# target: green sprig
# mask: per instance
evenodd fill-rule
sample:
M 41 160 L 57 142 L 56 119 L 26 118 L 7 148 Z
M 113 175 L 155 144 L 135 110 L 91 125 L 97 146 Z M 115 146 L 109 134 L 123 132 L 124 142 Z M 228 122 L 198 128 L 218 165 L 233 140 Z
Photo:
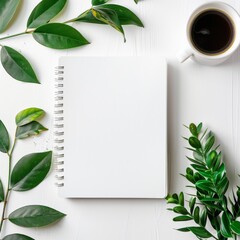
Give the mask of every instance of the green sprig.
M 186 169 L 186 173 L 181 175 L 194 185 L 190 185 L 195 189 L 195 196 L 188 200 L 189 204 L 189 209 L 183 207 L 184 193 L 168 195 L 166 199 L 168 204 L 178 205 L 169 209 L 181 215 L 174 218 L 174 221 L 192 221 L 198 226 L 192 226 L 179 229 L 177 230 L 184 232 L 192 232 L 198 239 L 207 238 L 213 238 L 219 240 L 224 240 L 230 238 L 236 239 L 240 234 L 240 222 L 236 220 L 240 215 L 240 189 L 238 186 L 236 194 L 233 193 L 233 197 L 231 198 L 226 195 L 229 188 L 229 182 L 226 171 L 225 165 L 222 159 L 222 153 L 217 150 L 219 146 L 215 147 L 216 143 L 214 134 L 207 130 L 202 131 L 202 123 L 196 125 L 192 123 L 186 128 L 190 131 L 190 136 L 186 139 L 190 146 L 186 148 L 192 152 L 192 156 L 188 157 L 187 158 L 191 165 Z M 206 226 L 208 220 L 212 227 L 216 234 L 212 234 L 212 229 L 208 230 Z

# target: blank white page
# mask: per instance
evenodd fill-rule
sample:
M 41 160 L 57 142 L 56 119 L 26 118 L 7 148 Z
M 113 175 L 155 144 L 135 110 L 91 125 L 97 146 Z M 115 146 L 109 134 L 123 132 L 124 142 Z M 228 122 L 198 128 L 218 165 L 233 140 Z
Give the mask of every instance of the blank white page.
M 64 166 L 64 185 L 60 190 L 60 195 L 69 198 L 162 198 L 166 196 L 167 190 L 167 140 L 166 136 L 167 128 L 167 65 L 164 59 L 157 57 L 62 57 L 60 61 L 60 66 L 64 66 Z

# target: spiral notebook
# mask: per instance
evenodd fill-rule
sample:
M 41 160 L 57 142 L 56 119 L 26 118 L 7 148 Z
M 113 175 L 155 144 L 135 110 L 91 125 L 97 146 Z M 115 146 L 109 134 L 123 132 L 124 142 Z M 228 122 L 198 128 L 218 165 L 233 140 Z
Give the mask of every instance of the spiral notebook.
M 167 193 L 167 67 L 165 59 L 158 57 L 62 57 L 59 62 L 59 66 L 57 69 L 55 105 L 55 151 L 57 178 L 60 196 L 67 198 L 164 198 Z

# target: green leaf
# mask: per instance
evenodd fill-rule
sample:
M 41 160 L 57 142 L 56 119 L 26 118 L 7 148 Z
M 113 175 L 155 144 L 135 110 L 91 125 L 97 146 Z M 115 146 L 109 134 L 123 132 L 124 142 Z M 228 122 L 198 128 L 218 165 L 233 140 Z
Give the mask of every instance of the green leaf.
M 205 226 L 204 227 L 206 226 L 207 218 L 207 210 L 205 207 L 201 212 L 200 216 L 200 220 L 201 226 Z
M 190 199 L 189 204 L 191 214 L 192 214 L 196 203 L 196 198 L 195 197 Z
M 18 191 L 27 191 L 34 188 L 42 182 L 50 170 L 52 157 L 52 153 L 50 150 L 49 152 L 35 153 L 27 155 L 20 159 L 18 162 L 14 167 L 12 171 L 11 178 L 11 186 L 13 190 Z
M 39 83 L 39 81 L 32 67 L 26 58 L 18 52 L 12 48 L 7 46 L 2 46 L 1 53 L 1 62 L 4 68 L 9 75 L 15 79 L 19 81 L 33 83 Z
M 240 222 L 238 221 L 234 221 L 230 224 L 232 225 L 230 226 L 232 231 L 238 235 L 240 235 Z
M 210 152 L 207 157 L 206 162 L 207 166 L 210 168 L 212 168 L 215 164 L 218 156 L 216 151 L 214 150 Z
M 213 192 L 215 193 L 216 191 L 212 183 L 206 180 L 201 180 L 197 182 L 196 183 L 196 187 L 206 191 Z
M 167 203 L 172 204 L 178 204 L 178 201 L 175 199 L 170 197 L 170 198 L 167 199 Z
M 126 42 L 125 34 L 121 24 L 118 17 L 117 13 L 113 10 L 102 7 L 97 7 L 99 8 L 92 8 L 92 10 L 91 11 L 93 16 L 98 20 L 112 27 L 121 33 L 123 33 L 122 34 L 124 38 L 124 42 Z
M 44 110 L 37 108 L 28 108 L 23 110 L 16 115 L 15 121 L 17 126 L 23 126 L 32 122 L 43 116 L 45 114 Z
M 229 238 L 233 237 L 232 236 L 230 225 L 230 223 L 227 216 L 225 212 L 222 214 L 221 223 L 221 233 L 224 237 Z
M 199 216 L 200 208 L 197 206 L 194 211 L 194 220 L 198 225 L 199 221 Z
M 134 0 L 136 4 L 140 1 L 138 0 Z
M 8 152 L 10 148 L 10 141 L 8 132 L 3 122 L 0 119 L 0 151 L 4 153 L 8 153 Z
M 20 0 L 1 0 L 0 7 L 0 33 L 4 32 L 13 18 L 17 10 L 20 3 Z
M 48 23 L 50 24 L 43 25 L 39 27 L 33 32 L 33 36 L 36 41 L 40 44 L 46 47 L 56 49 L 66 49 L 73 48 L 85 45 L 90 43 L 77 31 L 77 30 L 72 27 L 65 24 L 59 23 Z
M 176 214 L 177 213 L 184 215 L 187 215 L 188 213 L 187 209 L 181 206 L 176 206 L 178 207 L 174 207 L 173 210 Z
M 45 206 L 37 205 L 29 205 L 31 206 L 26 206 L 18 209 L 11 213 L 8 218 L 13 224 L 23 227 L 29 227 L 27 228 L 37 227 L 41 227 L 46 226 L 57 221 L 61 219 L 66 215 L 54 209 Z
M 198 237 L 203 238 L 208 238 L 212 237 L 212 234 L 205 229 L 206 228 L 200 227 L 188 227 L 189 232 L 190 231 Z
M 188 216 L 180 216 L 173 218 L 173 221 L 177 221 L 175 222 L 180 221 L 187 221 L 192 220 L 192 217 Z
M 0 180 L 0 202 L 3 202 L 5 197 L 4 194 L 4 190 L 3 185 L 1 179 Z
M 35 121 L 32 122 L 23 126 L 18 127 L 16 133 L 16 138 L 19 139 L 23 139 L 33 135 L 37 135 L 44 131 L 45 131 L 49 130 L 43 126 L 39 123 Z
M 108 2 L 110 0 L 92 0 L 92 5 L 94 6 L 104 4 Z
M 34 240 L 34 239 L 25 235 L 19 234 L 13 234 L 5 236 L 2 240 Z
M 205 146 L 204 144 L 204 149 L 205 153 L 208 153 L 211 149 L 213 147 L 215 140 L 215 138 L 212 134 L 207 140 Z
M 198 135 L 198 133 L 197 128 L 195 124 L 191 123 L 189 127 L 189 129 L 193 136 L 197 137 Z
M 184 207 L 184 195 L 182 191 L 179 195 L 179 204 Z
M 121 25 L 135 25 L 140 27 L 144 27 L 144 26 L 142 22 L 132 11 L 127 8 L 120 5 L 114 4 L 106 4 L 103 6 L 105 9 L 109 9 L 115 11 L 118 17 L 119 21 Z M 106 23 L 96 19 L 93 15 L 91 11 L 88 10 L 82 14 L 76 19 L 74 20 L 77 21 L 84 22 L 102 24 L 106 24 Z
M 199 140 L 195 137 L 190 137 L 189 140 L 189 144 L 193 147 L 197 149 L 201 148 L 201 144 Z
M 66 4 L 67 0 L 42 0 L 34 9 L 31 14 L 28 20 L 27 24 L 27 28 L 36 28 L 42 25 L 47 23 L 59 13 L 60 13 Z
M 201 132 L 203 124 L 201 123 L 197 126 L 197 130 L 198 134 Z
M 191 231 L 187 228 L 181 228 L 176 230 L 179 230 L 177 231 L 184 232 L 189 232 Z

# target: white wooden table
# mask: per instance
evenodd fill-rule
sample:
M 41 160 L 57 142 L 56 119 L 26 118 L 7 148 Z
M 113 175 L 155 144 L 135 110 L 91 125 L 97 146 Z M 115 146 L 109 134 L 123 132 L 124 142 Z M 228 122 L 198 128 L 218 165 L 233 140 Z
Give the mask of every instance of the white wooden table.
M 108 27 L 89 24 L 74 24 L 93 44 L 76 50 L 62 51 L 57 51 L 45 48 L 39 45 L 29 36 L 23 36 L 16 39 L 7 40 L 2 43 L 11 46 L 22 51 L 24 55 L 30 59 L 41 80 L 41 85 L 24 84 L 11 79 L 0 65 L 0 119 L 4 121 L 12 135 L 15 127 L 14 118 L 16 113 L 25 108 L 34 106 L 45 109 L 48 113 L 44 123 L 50 129 L 49 133 L 44 133 L 41 137 L 19 142 L 14 156 L 15 162 L 23 155 L 31 152 L 52 149 L 53 93 L 54 68 L 57 64 L 59 55 L 99 55 L 103 56 L 118 55 L 162 55 L 167 57 L 169 65 L 168 114 L 169 160 L 169 183 L 170 192 L 179 192 L 184 189 L 186 182 L 178 173 L 184 172 L 187 165 L 185 143 L 181 138 L 186 132 L 182 125 L 202 121 L 216 133 L 217 139 L 221 143 L 230 178 L 233 184 L 240 182 L 237 176 L 240 171 L 239 159 L 240 155 L 240 95 L 240 62 L 239 51 L 226 63 L 217 67 L 201 66 L 189 61 L 182 65 L 177 62 L 175 55 L 184 43 L 184 24 L 188 15 L 193 8 L 206 1 L 198 0 L 144 0 L 137 5 L 131 0 L 116 0 L 112 2 L 127 6 L 139 15 L 145 24 L 145 28 L 125 27 L 127 40 L 125 45 L 121 35 Z M 25 193 L 13 193 L 11 202 L 9 206 L 9 212 L 24 205 L 33 204 L 41 204 L 51 206 L 64 212 L 69 215 L 60 223 L 44 229 L 21 229 L 8 222 L 5 229 L 5 233 L 21 232 L 40 240 L 153 240 L 176 239 L 189 240 L 195 238 L 190 234 L 180 233 L 172 229 L 185 225 L 172 223 L 173 214 L 166 210 L 165 200 L 68 200 L 59 198 L 54 183 L 54 172 L 40 186 L 33 190 Z M 32 1 L 24 1 L 16 21 L 5 34 L 11 34 L 25 30 L 26 20 L 32 9 L 40 1 L 34 0 Z M 76 16 L 90 6 L 90 0 L 70 0 L 65 12 L 57 20 L 65 20 Z M 7 161 L 0 154 L 0 174 L 6 183 L 6 175 Z M 230 0 L 225 2 L 230 3 L 240 11 L 240 0 Z

